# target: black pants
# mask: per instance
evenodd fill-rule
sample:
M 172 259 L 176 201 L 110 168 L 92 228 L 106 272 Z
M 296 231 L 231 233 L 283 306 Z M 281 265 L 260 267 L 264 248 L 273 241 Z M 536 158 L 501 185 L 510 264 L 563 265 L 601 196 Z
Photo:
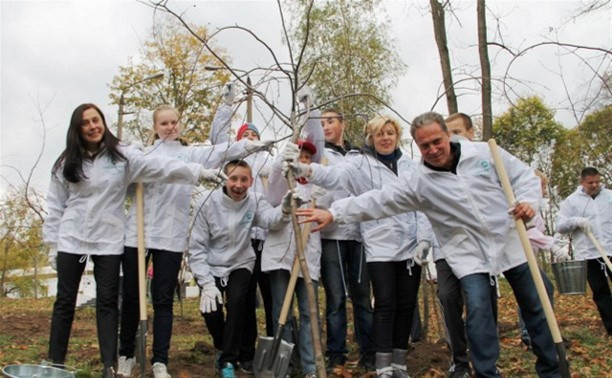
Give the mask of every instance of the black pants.
M 460 369 L 469 369 L 469 359 L 467 353 L 467 347 L 466 328 L 463 316 L 464 312 L 464 301 L 459 279 L 455 276 L 445 259 L 436 260 L 436 265 L 438 285 L 438 296 L 442 309 L 447 338 L 451 355 L 451 363 L 450 372 Z
M 153 355 L 150 363 L 160 362 L 168 365 L 168 354 L 171 338 L 173 322 L 173 312 L 174 294 L 177 286 L 183 253 L 150 249 L 148 257 L 153 256 L 153 278 L 151 284 L 151 290 L 154 313 L 153 320 Z M 138 260 L 138 253 L 136 248 L 126 246 L 122 257 L 123 275 L 123 295 L 119 355 L 133 358 L 135 349 L 135 341 L 139 320 Z
M 416 306 L 421 274 L 421 268 L 418 264 L 407 270 L 407 260 L 394 262 L 367 262 L 373 287 L 375 303 L 374 308 L 374 342 L 376 352 L 390 352 L 394 349 L 407 349 L 409 337 Z
M 274 336 L 273 331 L 274 325 L 272 319 L 272 299 L 269 274 L 261 271 L 261 254 L 263 249 L 264 241 L 257 239 L 251 239 L 252 245 L 255 252 L 256 260 L 248 290 L 246 300 L 244 327 L 242 342 L 239 358 L 239 361 L 244 362 L 252 361 L 255 353 L 255 346 L 257 338 L 256 299 L 256 294 L 258 284 L 262 298 L 265 312 L 266 328 L 266 336 Z
M 57 294 L 53 309 L 49 345 L 49 358 L 56 364 L 64 364 L 73 321 L 78 290 L 82 274 L 86 264 L 86 255 L 81 255 L 59 252 L 57 258 Z M 121 255 L 91 255 L 94 265 L 94 276 L 96 283 L 96 311 L 97 333 L 101 358 L 105 367 L 115 366 L 117 345 L 119 271 Z
M 240 351 L 245 318 L 244 314 L 247 294 L 251 278 L 251 272 L 247 269 L 238 269 L 230 273 L 226 287 L 222 286 L 219 278 L 215 277 L 215 283 L 218 289 L 223 293 L 225 298 L 226 315 L 224 317 L 223 306 L 218 305 L 217 311 L 210 313 L 202 314 L 208 329 L 212 336 L 215 348 L 222 351 L 220 359 L 221 366 L 228 361 L 235 365 L 239 358 Z
M 591 259 L 587 261 L 587 279 L 593 293 L 593 299 L 596 305 L 608 335 L 612 337 L 612 300 L 610 286 L 610 280 L 612 276 L 612 272 L 607 267 L 601 259 Z M 605 273 L 607 270 L 607 277 Z

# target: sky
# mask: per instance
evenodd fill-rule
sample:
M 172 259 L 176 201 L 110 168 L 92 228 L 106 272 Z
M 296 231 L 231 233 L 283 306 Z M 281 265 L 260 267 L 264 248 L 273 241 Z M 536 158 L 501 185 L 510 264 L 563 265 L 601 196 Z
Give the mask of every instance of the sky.
M 158 14 L 141 1 L 16 1 L 0 0 L 0 197 L 10 185 L 20 186 L 18 171 L 27 176 L 42 148 L 42 159 L 34 171 L 32 185 L 44 192 L 47 188 L 52 164 L 65 147 L 65 137 L 70 116 L 75 107 L 85 101 L 100 105 L 109 125 L 117 121 L 117 108 L 109 104 L 109 85 L 121 65 L 127 65 L 129 57 L 137 57 L 142 44 L 149 37 L 151 28 Z M 541 41 L 554 40 L 611 49 L 610 9 L 571 20 L 580 3 L 575 1 L 496 1 L 488 0 L 489 38 L 519 49 Z M 445 101 L 435 102 L 440 92 L 441 73 L 427 1 L 385 1 L 386 12 L 371 17 L 387 17 L 397 51 L 408 68 L 392 93 L 392 105 L 405 119 L 410 120 L 421 113 L 432 109 L 447 114 Z M 592 76 L 583 61 L 557 47 L 544 47 L 532 51 L 514 62 L 508 74 L 524 83 L 512 82 L 509 88 L 515 96 L 541 95 L 550 107 L 557 110 L 556 119 L 567 127 L 575 126 L 576 122 L 567 109 L 566 93 L 560 74 L 561 70 L 569 93 L 577 99 L 587 91 Z M 220 1 L 170 2 L 170 6 L 184 11 L 188 22 L 208 26 L 209 30 L 235 24 L 250 28 L 282 57 L 288 56 L 281 39 L 281 25 L 276 1 Z M 478 68 L 475 1 L 454 1 L 455 17 L 446 18 L 452 65 L 471 71 Z M 246 69 L 270 64 L 270 58 L 263 49 L 250 42 L 243 34 L 234 31 L 221 34 L 215 42 L 227 50 L 235 67 Z M 471 89 L 458 98 L 460 111 L 477 116 L 480 112 L 480 98 L 474 81 L 466 84 Z M 504 74 L 511 57 L 501 49 L 490 47 L 493 76 Z M 508 100 L 497 95 L 494 99 L 494 113 L 499 114 L 509 107 Z M 596 53 L 580 53 L 591 60 Z M 610 67 L 610 58 L 602 64 Z

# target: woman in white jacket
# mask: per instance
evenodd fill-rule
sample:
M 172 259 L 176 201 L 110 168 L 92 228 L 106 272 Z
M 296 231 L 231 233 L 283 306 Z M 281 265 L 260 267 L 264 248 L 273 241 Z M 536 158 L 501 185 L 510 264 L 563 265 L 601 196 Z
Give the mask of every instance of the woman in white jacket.
M 430 227 L 417 227 L 418 223 L 429 224 L 423 214 L 411 210 L 385 219 L 359 223 L 374 293 L 374 342 L 376 353 L 376 369 L 380 376 L 407 376 L 405 363 L 409 336 L 416 305 L 421 273 L 420 260 L 416 263 L 423 250 L 429 248 L 433 236 Z M 346 163 L 326 167 L 316 164 L 302 167 L 296 174 L 305 174 L 312 183 L 327 189 L 335 189 L 344 188 L 356 195 L 375 189 L 379 189 L 402 178 L 410 178 L 417 164 L 402 154 L 399 148 L 401 137 L 401 128 L 396 120 L 388 117 L 377 116 L 370 121 L 366 127 L 366 145 L 362 151 L 351 151 L 346 155 L 347 159 Z
M 113 374 L 116 356 L 118 308 L 117 303 L 120 262 L 124 244 L 125 220 L 124 203 L 128 186 L 134 182 L 161 181 L 194 185 L 200 178 L 217 178 L 217 173 L 204 170 L 200 164 L 186 163 L 181 160 L 143 155 L 140 151 L 124 145 L 111 133 L 99 108 L 93 104 L 83 104 L 74 109 L 68 130 L 66 148 L 54 165 L 47 199 L 48 213 L 43 229 L 43 238 L 50 248 L 50 263 L 57 268 L 58 282 L 57 295 L 53 310 L 49 343 L 49 357 L 55 365 L 64 365 L 79 284 L 88 256 L 93 260 L 96 283 L 96 314 L 99 344 L 105 377 Z
M 182 261 L 183 253 L 187 248 L 190 201 L 194 185 L 188 184 L 169 184 L 156 182 L 144 183 L 145 245 L 148 251 L 148 257 L 152 256 L 154 275 L 151 288 L 154 313 L 153 320 L 153 354 L 151 361 L 155 378 L 169 378 L 167 371 L 168 357 L 172 330 L 174 294 Z M 209 169 L 220 169 L 225 161 L 244 158 L 263 144 L 258 142 L 245 141 L 240 143 L 221 143 L 210 146 L 188 146 L 186 142 L 180 138 L 182 128 L 178 111 L 170 105 L 160 105 L 153 113 L 153 124 L 152 135 L 155 139 L 154 145 L 144 148 L 144 155 L 173 157 L 188 162 L 198 163 Z M 123 293 L 118 374 L 127 377 L 131 376 L 135 361 L 135 339 L 139 320 L 138 311 L 139 295 L 138 291 L 137 226 L 136 208 L 132 205 L 128 217 L 128 229 L 122 262 L 123 272 Z M 229 122 L 231 115 L 231 107 L 222 104 L 213 120 L 213 125 Z

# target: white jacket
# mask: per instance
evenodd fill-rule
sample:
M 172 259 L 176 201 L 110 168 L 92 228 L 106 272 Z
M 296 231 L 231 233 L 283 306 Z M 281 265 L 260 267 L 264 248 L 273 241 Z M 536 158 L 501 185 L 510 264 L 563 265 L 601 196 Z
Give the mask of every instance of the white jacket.
M 602 187 L 599 193 L 594 199 L 583 192 L 582 187 L 580 187 L 561 203 L 557 219 L 557 232 L 562 233 L 569 233 L 573 232 L 574 238 L 574 251 L 576 260 L 583 260 L 599 258 L 601 256 L 586 233 L 576 226 L 579 218 L 587 218 L 591 224 L 593 234 L 602 246 L 608 256 L 612 256 L 612 190 L 607 189 Z
M 507 213 L 508 205 L 496 172 L 487 143 L 471 142 L 461 142 L 461 154 L 456 173 L 435 171 L 421 164 L 412 176 L 404 176 L 380 189 L 368 192 L 358 197 L 341 200 L 333 204 L 330 210 L 336 222 L 349 223 L 383 218 L 409 211 L 420 210 L 428 217 L 448 263 L 458 278 L 475 273 L 487 273 L 493 276 L 526 262 L 512 216 Z M 518 202 L 527 202 L 537 211 L 540 194 L 540 181 L 528 166 L 501 148 L 499 149 Z
M 321 239 L 342 240 L 362 241 L 358 224 L 332 224 L 321 231 Z M 333 166 L 345 163 L 345 155 L 343 155 L 339 152 L 331 148 L 325 148 L 325 153 L 324 158 L 327 166 Z M 352 195 L 350 192 L 344 188 L 340 188 L 338 189 L 329 191 L 332 202 Z
M 214 276 L 225 280 L 233 270 L 245 268 L 252 272 L 255 262 L 255 254 L 251 245 L 250 237 L 251 227 L 258 226 L 269 228 L 282 227 L 289 218 L 283 215 L 280 208 L 273 208 L 263 196 L 251 192 L 241 201 L 235 201 L 224 193 L 224 188 L 215 190 L 205 192 L 195 209 L 194 221 L 189 246 L 189 262 L 190 268 L 199 285 L 202 286 L 210 282 L 214 282 Z
M 77 254 L 110 255 L 122 255 L 125 239 L 125 199 L 128 186 L 135 182 L 162 182 L 192 185 L 198 182 L 203 167 L 199 164 L 186 163 L 181 160 L 157 155 L 145 155 L 136 149 L 120 144 L 118 149 L 128 159 L 113 164 L 104 151 L 91 160 L 83 160 L 83 172 L 87 178 L 75 184 L 65 180 L 62 174 L 62 167 L 52 176 L 47 199 L 48 214 L 43 227 L 43 239 L 50 247 L 62 252 Z
M 314 184 L 327 189 L 333 189 L 344 188 L 355 195 L 359 195 L 373 189 L 379 189 L 396 182 L 400 179 L 410 179 L 416 167 L 415 163 L 403 154 L 397 161 L 397 169 L 399 178 L 387 167 L 370 154 L 353 151 L 346 154 L 346 163 L 326 167 L 316 164 L 311 165 L 313 174 L 310 180 Z M 423 214 L 407 210 L 388 218 L 365 221 L 361 219 L 350 222 L 338 222 L 342 223 L 360 223 L 360 229 L 366 254 L 366 262 L 402 261 L 414 257 L 415 247 L 419 240 L 432 240 L 433 235 L 417 232 L 417 223 L 426 223 L 427 221 Z
M 144 183 L 145 243 L 147 248 L 176 252 L 183 253 L 187 248 L 190 201 L 194 185 L 190 184 L 169 184 L 157 182 Z M 166 141 L 156 140 L 153 146 L 146 147 L 143 154 L 153 156 L 166 156 L 176 158 L 188 162 L 198 163 L 207 168 L 221 168 L 224 161 L 242 158 L 247 155 L 246 148 L 247 141 L 232 144 L 222 143 L 210 146 L 182 146 L 179 141 Z M 125 245 L 131 247 L 137 247 L 137 221 L 136 206 L 133 205 L 130 209 L 128 216 L 126 240 Z M 135 204 L 135 198 L 131 203 Z M 131 189 L 130 194 L 134 194 Z
M 262 176 L 262 174 L 269 175 L 272 166 L 273 158 L 268 151 L 261 151 L 248 155 L 244 160 L 251 166 L 252 174 L 254 179 L 253 184 L 250 190 L 255 193 L 265 196 L 267 196 L 267 189 L 269 177 L 267 176 Z M 267 236 L 267 229 L 260 227 L 253 227 L 251 231 L 251 239 L 265 240 Z

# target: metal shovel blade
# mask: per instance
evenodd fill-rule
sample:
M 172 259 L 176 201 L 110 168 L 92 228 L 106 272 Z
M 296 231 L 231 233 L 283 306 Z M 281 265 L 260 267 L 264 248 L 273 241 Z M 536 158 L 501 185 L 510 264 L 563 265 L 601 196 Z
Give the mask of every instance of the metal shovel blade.
M 254 358 L 254 375 L 258 378 L 270 378 L 285 377 L 289 369 L 290 361 L 294 346 L 295 345 L 284 340 L 279 341 L 276 353 L 274 351 L 274 337 L 269 337 L 259 336 L 258 343 Z

